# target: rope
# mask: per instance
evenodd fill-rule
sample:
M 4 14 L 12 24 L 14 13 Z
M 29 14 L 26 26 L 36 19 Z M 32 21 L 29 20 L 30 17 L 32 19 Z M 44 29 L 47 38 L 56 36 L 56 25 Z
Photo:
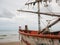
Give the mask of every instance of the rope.
M 25 8 L 25 6 L 24 4 L 21 8 L 21 10 Z M 26 3 L 30 1 L 31 0 L 28 0 Z
M 30 1 L 31 0 L 28 0 L 26 3 Z
M 46 26 L 42 20 L 40 21 L 42 22 L 44 26 Z
M 55 13 L 51 11 L 51 10 L 46 7 L 48 10 L 49 11 L 54 14 L 55 14 Z

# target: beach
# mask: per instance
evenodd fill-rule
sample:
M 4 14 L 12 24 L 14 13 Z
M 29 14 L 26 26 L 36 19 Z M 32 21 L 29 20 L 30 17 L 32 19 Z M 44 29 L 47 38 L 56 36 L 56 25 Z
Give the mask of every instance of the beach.
M 2 42 L 4 43 L 0 43 L 0 45 L 21 45 L 20 42 Z
M 0 45 L 21 45 L 19 38 L 18 40 L 18 35 L 13 35 L 5 36 L 5 35 L 1 37 L 5 37 L 3 38 L 0 37 Z
M 14 34 L 11 30 L 11 33 L 7 32 L 9 33 L 3 32 L 1 30 L 0 35 L 0 45 L 21 45 L 20 42 L 19 37 L 19 33 L 18 35 L 15 31 Z M 5 33 L 5 34 L 4 35 L 4 33 Z

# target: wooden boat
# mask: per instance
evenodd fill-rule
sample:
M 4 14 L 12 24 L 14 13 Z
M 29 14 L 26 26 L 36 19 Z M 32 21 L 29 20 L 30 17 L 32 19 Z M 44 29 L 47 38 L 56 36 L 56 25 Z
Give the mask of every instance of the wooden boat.
M 23 12 L 28 12 L 38 14 L 38 30 L 40 31 L 28 30 L 28 26 L 26 25 L 25 24 L 25 29 L 24 30 L 20 28 L 22 27 L 20 25 L 19 27 L 19 35 L 20 33 L 19 38 L 21 38 L 21 41 L 22 45 L 60 45 L 60 31 L 52 32 L 49 31 L 50 26 L 51 27 L 60 21 L 60 14 L 48 13 L 40 12 L 40 8 L 39 3 L 44 2 L 47 4 L 47 2 L 51 2 L 51 0 L 35 0 L 35 2 L 26 3 L 25 5 L 27 5 L 31 4 L 35 5 L 36 2 L 38 5 L 38 12 L 28 11 L 22 10 L 18 10 L 20 13 L 20 11 Z M 58 19 L 54 21 L 54 22 L 50 24 L 50 23 L 50 22 L 47 23 L 50 25 L 45 26 L 47 27 L 43 29 L 42 30 L 41 32 L 40 23 L 40 17 L 41 15 L 40 14 L 51 16 L 59 17 L 58 18 Z M 57 2 L 58 0 L 55 1 Z M 49 5 L 44 5 L 47 6 Z M 59 28 L 59 30 L 60 30 L 60 29 Z

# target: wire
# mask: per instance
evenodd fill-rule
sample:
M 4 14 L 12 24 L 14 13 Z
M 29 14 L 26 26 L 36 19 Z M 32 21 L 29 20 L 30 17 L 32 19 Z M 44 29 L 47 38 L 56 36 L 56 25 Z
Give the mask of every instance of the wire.
M 28 0 L 26 3 L 30 1 L 31 0 Z
M 24 5 L 19 9 L 24 9 L 25 7 L 25 5 Z M 31 0 L 28 0 L 26 3 L 30 1 Z
M 55 14 L 55 13 L 51 11 L 51 10 L 46 7 L 48 10 L 49 11 L 54 14 Z
M 49 12 L 55 14 L 55 13 L 50 10 L 50 9 L 46 7 L 44 8 L 48 9 Z M 57 18 L 52 19 L 51 21 L 55 19 Z
M 46 26 L 42 20 L 40 21 L 42 22 L 44 26 Z M 41 15 L 40 17 L 42 18 Z
M 46 26 L 42 20 L 40 21 L 42 22 L 44 26 Z

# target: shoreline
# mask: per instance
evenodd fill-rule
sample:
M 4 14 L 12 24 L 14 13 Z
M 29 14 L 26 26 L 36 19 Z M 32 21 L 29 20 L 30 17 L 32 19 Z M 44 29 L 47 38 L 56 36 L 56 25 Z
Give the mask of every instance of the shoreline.
M 19 42 L 20 40 L 19 39 L 19 35 L 17 34 L 10 34 L 6 35 L 0 35 L 0 43 L 4 43 L 13 42 Z

